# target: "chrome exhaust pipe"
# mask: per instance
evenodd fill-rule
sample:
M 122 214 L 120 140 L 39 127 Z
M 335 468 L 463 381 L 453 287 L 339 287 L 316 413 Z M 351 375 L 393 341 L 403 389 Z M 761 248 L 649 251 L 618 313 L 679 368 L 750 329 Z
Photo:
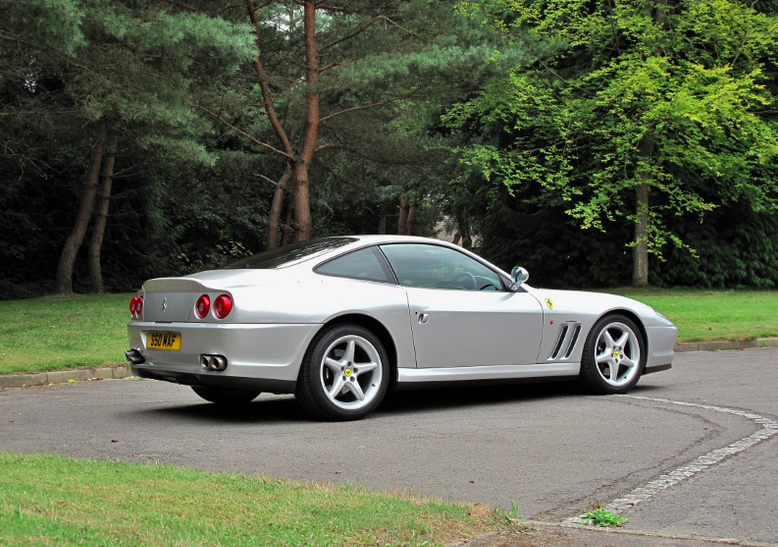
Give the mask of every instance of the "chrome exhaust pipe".
M 227 358 L 221 355 L 202 354 L 200 357 L 200 364 L 203 369 L 215 371 L 224 371 L 227 367 Z
M 136 349 L 132 349 L 128 350 L 125 350 L 125 354 L 126 358 L 132 365 L 136 365 L 141 364 L 145 362 L 145 357 Z
M 227 362 L 226 357 L 218 355 L 213 357 L 211 364 L 212 370 L 223 371 L 227 368 Z M 215 360 L 215 365 L 214 363 Z

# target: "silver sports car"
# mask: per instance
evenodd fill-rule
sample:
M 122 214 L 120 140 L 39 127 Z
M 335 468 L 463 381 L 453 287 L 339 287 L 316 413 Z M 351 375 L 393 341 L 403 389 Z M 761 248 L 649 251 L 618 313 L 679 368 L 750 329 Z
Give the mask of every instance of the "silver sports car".
M 149 279 L 130 303 L 132 319 L 128 326 L 130 349 L 126 353 L 135 375 L 191 386 L 200 397 L 218 404 L 248 403 L 261 392 L 292 393 L 305 410 L 319 418 L 337 420 L 359 419 L 373 412 L 389 389 L 417 384 L 468 381 L 514 381 L 526 379 L 577 379 L 587 391 L 602 394 L 626 392 L 637 384 L 641 375 L 671 368 L 677 329 L 669 320 L 649 306 L 627 298 L 607 294 L 538 289 L 525 284 L 529 275 L 517 266 L 510 275 L 472 253 L 442 241 L 417 237 L 372 235 L 323 238 L 290 245 L 250 257 L 220 269 L 177 278 Z

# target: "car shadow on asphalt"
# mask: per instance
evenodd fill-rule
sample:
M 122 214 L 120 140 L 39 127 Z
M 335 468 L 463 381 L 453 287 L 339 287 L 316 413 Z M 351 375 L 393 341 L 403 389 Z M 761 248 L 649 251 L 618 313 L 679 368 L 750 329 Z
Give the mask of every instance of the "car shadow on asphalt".
M 454 386 L 432 387 L 399 390 L 390 392 L 376 413 L 415 413 L 453 409 L 461 409 L 478 406 L 494 406 L 580 395 L 580 389 L 572 382 L 548 382 L 542 383 L 500 384 L 492 385 L 482 383 L 466 385 L 458 384 Z
M 509 404 L 576 397 L 608 397 L 608 395 L 595 395 L 587 393 L 574 381 L 547 381 L 491 384 L 482 382 L 470 384 L 459 383 L 440 387 L 426 387 L 390 391 L 375 413 L 414 413 L 447 409 L 457 409 L 489 405 L 499 406 Z M 653 391 L 662 387 L 656 386 L 638 386 L 628 393 L 648 395 Z
M 578 385 L 572 382 L 546 382 L 539 383 L 501 384 L 495 385 L 479 384 L 436 387 L 426 386 L 422 388 L 390 391 L 380 406 L 371 416 L 378 418 L 406 414 L 420 414 L 477 407 L 499 407 L 504 405 L 572 397 L 598 397 L 582 393 Z M 291 395 L 263 395 L 252 403 L 231 407 L 226 407 L 204 402 L 199 403 L 151 408 L 133 412 L 136 417 L 140 414 L 150 415 L 153 419 L 182 419 L 213 423 L 248 424 L 299 423 L 309 423 L 316 420 L 307 415 L 299 406 Z M 654 390 L 654 386 L 638 386 L 631 392 L 647 395 Z
M 131 413 L 135 415 L 144 414 L 151 416 L 154 420 L 163 419 L 169 419 L 173 420 L 182 419 L 211 423 L 252 424 L 293 423 L 311 421 L 291 396 L 270 396 L 271 398 L 261 398 L 250 403 L 231 407 L 204 402 L 200 403 L 152 408 Z

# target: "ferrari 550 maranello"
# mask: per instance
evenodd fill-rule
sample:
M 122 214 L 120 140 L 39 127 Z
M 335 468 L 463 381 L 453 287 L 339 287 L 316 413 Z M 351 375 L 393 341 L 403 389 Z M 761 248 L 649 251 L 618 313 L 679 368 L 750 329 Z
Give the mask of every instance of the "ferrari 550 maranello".
M 671 368 L 677 329 L 669 320 L 647 305 L 616 295 L 535 288 L 527 284 L 528 273 L 515 267 L 510 275 L 467 250 L 441 241 L 411 236 L 348 236 L 312 240 L 261 253 L 219 269 L 176 278 L 160 278 L 147 281 L 131 301 L 127 358 L 137 376 L 188 385 L 204 400 L 219 404 L 248 403 L 261 392 L 292 393 L 307 412 L 320 419 L 345 420 L 362 418 L 377 408 L 388 389 L 421 384 L 469 381 L 515 381 L 525 379 L 575 379 L 589 392 L 602 394 L 623 393 L 634 387 L 642 375 Z

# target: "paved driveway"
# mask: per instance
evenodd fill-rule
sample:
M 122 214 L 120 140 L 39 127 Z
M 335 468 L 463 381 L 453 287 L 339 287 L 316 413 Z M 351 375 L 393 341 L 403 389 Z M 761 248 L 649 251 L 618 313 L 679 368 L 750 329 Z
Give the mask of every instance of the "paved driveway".
M 210 470 L 262 472 L 284 477 L 335 482 L 358 482 L 377 489 L 410 489 L 431 496 L 458 501 L 477 501 L 508 508 L 514 503 L 522 517 L 559 521 L 575 515 L 592 502 L 615 503 L 629 519 L 627 529 L 778 543 L 778 428 L 778 348 L 738 351 L 681 353 L 672 371 L 646 376 L 630 395 L 605 397 L 582 396 L 564 384 L 508 386 L 395 393 L 373 416 L 359 422 L 325 423 L 307 421 L 291 397 L 263 395 L 242 412 L 228 412 L 203 402 L 186 387 L 140 380 L 109 380 L 0 391 L 0 451 L 48 452 L 81 457 L 167 463 Z

